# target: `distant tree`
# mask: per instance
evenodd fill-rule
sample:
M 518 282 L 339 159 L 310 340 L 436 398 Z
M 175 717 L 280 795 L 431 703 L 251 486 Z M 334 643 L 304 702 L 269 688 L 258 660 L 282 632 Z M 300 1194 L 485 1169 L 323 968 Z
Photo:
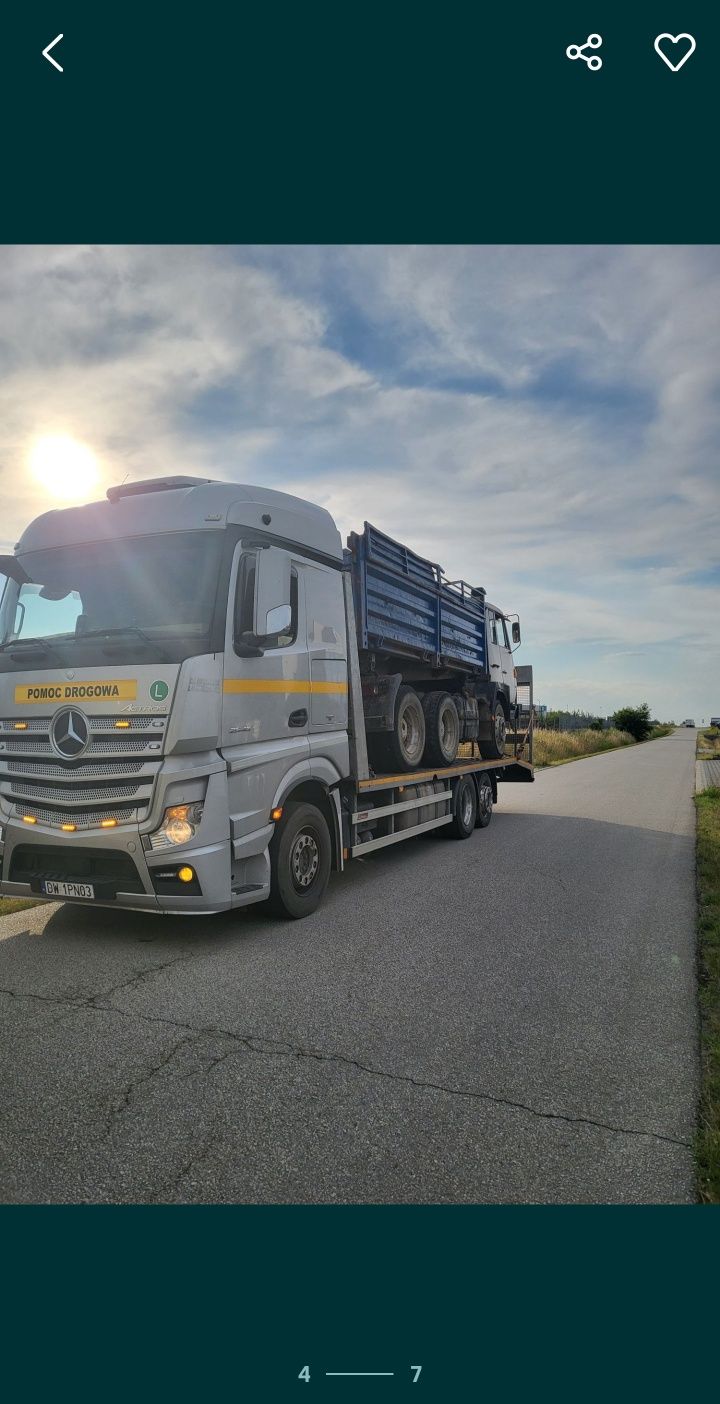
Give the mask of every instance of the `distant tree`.
M 626 707 L 619 710 L 614 714 L 613 724 L 617 729 L 625 731 L 632 735 L 636 741 L 642 741 L 648 737 L 651 730 L 650 709 L 646 702 L 637 707 Z
M 602 718 L 594 718 L 589 724 L 589 729 L 593 731 L 601 732 L 604 728 L 604 723 Z

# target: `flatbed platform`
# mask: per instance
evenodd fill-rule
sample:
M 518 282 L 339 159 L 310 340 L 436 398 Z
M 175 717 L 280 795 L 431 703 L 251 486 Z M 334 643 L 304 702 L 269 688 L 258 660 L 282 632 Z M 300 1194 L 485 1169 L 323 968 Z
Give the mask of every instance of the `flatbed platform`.
M 532 782 L 534 778 L 533 767 L 529 762 L 508 756 L 501 759 L 490 760 L 479 758 L 449 766 L 385 775 L 375 776 L 357 781 L 357 790 L 364 792 L 381 790 L 394 786 L 408 785 L 430 781 L 439 781 L 467 773 L 486 771 L 493 773 L 505 771 L 503 778 Z

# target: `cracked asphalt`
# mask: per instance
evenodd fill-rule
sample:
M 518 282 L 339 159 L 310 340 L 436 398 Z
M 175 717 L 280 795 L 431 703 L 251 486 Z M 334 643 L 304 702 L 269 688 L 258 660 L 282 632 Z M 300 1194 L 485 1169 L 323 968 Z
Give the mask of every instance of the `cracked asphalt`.
M 255 908 L 227 917 L 179 920 L 49 904 L 0 918 L 0 1199 L 4 1202 L 691 1202 L 695 1197 L 692 1149 L 698 1082 L 695 964 L 694 827 L 694 733 L 679 731 L 667 738 L 538 773 L 534 786 L 503 785 L 492 825 L 462 844 L 431 835 L 357 862 L 334 879 L 322 910 L 299 924 L 281 924 Z

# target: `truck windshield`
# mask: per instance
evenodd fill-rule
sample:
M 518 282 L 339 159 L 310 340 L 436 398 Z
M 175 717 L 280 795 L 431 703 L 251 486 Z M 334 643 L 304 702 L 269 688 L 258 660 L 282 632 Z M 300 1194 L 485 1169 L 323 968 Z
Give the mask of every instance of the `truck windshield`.
M 174 661 L 208 649 L 220 566 L 223 533 L 211 531 L 191 531 L 60 547 L 22 553 L 18 558 L 29 582 L 4 581 L 0 606 L 0 669 L 15 666 L 23 653 L 44 648 L 56 661 L 59 654 L 79 664 L 91 665 L 93 655 L 101 662 L 108 647 L 132 649 Z

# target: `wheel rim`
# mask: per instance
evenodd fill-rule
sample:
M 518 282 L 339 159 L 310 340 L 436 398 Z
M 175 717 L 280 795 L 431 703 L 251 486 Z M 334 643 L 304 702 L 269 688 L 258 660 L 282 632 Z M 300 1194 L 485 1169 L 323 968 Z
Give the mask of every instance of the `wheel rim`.
M 320 863 L 320 850 L 316 839 L 311 831 L 301 831 L 296 837 L 291 850 L 290 859 L 290 866 L 293 884 L 297 891 L 305 892 L 316 878 Z
M 504 749 L 506 736 L 506 722 L 503 709 L 499 708 L 495 714 L 495 740 L 498 749 Z
M 463 789 L 460 808 L 461 814 L 461 820 L 463 827 L 468 828 L 471 826 L 473 818 L 473 795 L 470 785 L 466 785 Z
M 488 782 L 483 782 L 479 788 L 479 809 L 482 818 L 485 818 L 491 812 L 492 806 L 492 788 Z
M 424 744 L 424 735 L 420 723 L 420 713 L 414 704 L 408 704 L 401 713 L 399 728 L 399 737 L 404 755 L 411 761 L 419 761 Z

